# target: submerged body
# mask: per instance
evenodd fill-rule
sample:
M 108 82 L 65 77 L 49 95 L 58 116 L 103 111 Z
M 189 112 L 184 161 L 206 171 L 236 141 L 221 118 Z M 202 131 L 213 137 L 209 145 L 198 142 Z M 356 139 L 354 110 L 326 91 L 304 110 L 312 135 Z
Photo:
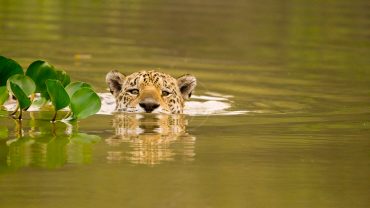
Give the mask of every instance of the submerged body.
M 161 72 L 153 71 L 144 71 L 136 72 L 126 76 L 117 71 L 111 71 L 106 76 L 106 81 L 112 94 L 115 98 L 116 102 L 116 111 L 135 112 L 178 114 L 183 113 L 184 105 L 185 100 L 189 99 L 196 85 L 196 77 L 189 75 L 184 75 L 176 79 L 169 75 Z

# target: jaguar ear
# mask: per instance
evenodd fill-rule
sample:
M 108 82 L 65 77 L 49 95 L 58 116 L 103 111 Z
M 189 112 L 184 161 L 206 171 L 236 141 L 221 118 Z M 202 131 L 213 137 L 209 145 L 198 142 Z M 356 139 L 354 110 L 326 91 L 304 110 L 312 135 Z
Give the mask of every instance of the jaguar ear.
M 110 91 L 113 95 L 116 95 L 121 91 L 123 82 L 125 77 L 125 75 L 115 70 L 111 70 L 106 76 L 106 83 L 108 84 Z
M 195 88 L 197 83 L 196 84 L 196 79 L 194 76 L 190 75 L 187 74 L 182 76 L 177 79 L 178 85 L 179 88 L 182 95 L 182 96 L 185 100 L 190 98 Z

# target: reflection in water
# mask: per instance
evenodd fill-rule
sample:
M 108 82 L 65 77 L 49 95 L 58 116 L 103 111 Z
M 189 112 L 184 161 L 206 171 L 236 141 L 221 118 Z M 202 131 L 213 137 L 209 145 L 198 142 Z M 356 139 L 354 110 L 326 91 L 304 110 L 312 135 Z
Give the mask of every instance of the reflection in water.
M 4 139 L 0 140 L 0 148 L 1 152 L 0 157 L 0 167 L 4 168 L 17 169 L 23 167 L 33 166 L 31 167 L 55 168 L 61 167 L 68 163 L 76 163 L 81 164 L 90 163 L 92 159 L 92 148 L 93 144 L 99 141 L 101 137 L 94 135 L 90 135 L 83 133 L 74 132 L 75 126 L 61 122 L 57 122 L 56 124 L 50 124 L 48 121 L 32 120 L 28 122 L 23 120 L 27 127 L 22 128 L 22 122 L 16 121 L 16 126 L 14 130 L 15 137 L 10 137 L 9 141 Z M 9 132 L 7 128 L 0 128 L 1 135 Z
M 152 165 L 159 164 L 166 161 L 171 161 L 176 159 L 188 161 L 192 161 L 195 155 L 194 147 L 195 141 L 195 137 L 186 133 L 186 129 L 187 121 L 184 115 L 167 115 L 157 114 L 159 115 L 150 114 L 145 116 L 137 114 L 115 114 L 113 121 L 113 126 L 115 129 L 115 135 L 107 139 L 106 142 L 112 148 L 108 152 L 107 158 L 109 162 L 119 162 L 125 160 L 127 160 L 135 164 L 141 164 Z
M 49 172 L 29 171 L 0 177 L 1 207 L 41 208 L 58 206 L 69 207 L 138 207 L 271 207 L 275 208 L 306 207 L 322 208 L 343 207 L 370 207 L 370 20 L 370 0 L 286 0 L 282 1 L 270 0 L 261 1 L 249 0 L 136 0 L 79 0 L 75 1 L 57 0 L 0 0 L 0 54 L 18 60 L 25 69 L 33 60 L 41 58 L 68 72 L 73 79 L 91 83 L 100 92 L 106 92 L 104 78 L 108 70 L 117 69 L 128 74 L 142 69 L 157 68 L 176 77 L 186 73 L 195 75 L 199 81 L 198 96 L 210 91 L 232 96 L 229 111 L 249 110 L 253 112 L 245 115 L 220 116 L 215 115 L 203 122 L 205 116 L 192 116 L 189 125 L 203 127 L 186 131 L 196 136 L 196 161 L 184 164 L 180 157 L 191 159 L 195 156 L 184 156 L 181 150 L 194 150 L 194 141 L 184 144 L 181 137 L 167 144 L 173 161 L 157 160 L 155 168 L 143 168 L 144 165 L 131 165 L 132 158 L 139 162 L 138 154 L 146 154 L 144 141 L 138 143 L 148 129 L 139 124 L 139 131 L 129 127 L 112 137 L 108 123 L 113 116 L 93 116 L 80 122 L 83 127 L 99 133 L 105 141 L 94 146 L 93 164 L 86 168 L 67 169 Z M 89 157 L 80 146 L 73 146 L 69 138 L 67 160 Z M 0 139 L 0 170 L 8 160 L 9 146 L 5 143 L 7 139 Z M 14 137 L 12 127 L 6 131 L 0 130 L 0 138 Z M 106 165 L 107 154 L 112 162 L 122 162 L 118 165 Z M 6 126 L 8 122 L 0 119 L 0 126 Z M 50 127 L 48 123 L 46 133 L 50 135 Z M 87 144 L 86 153 L 92 147 Z M 207 100 L 191 99 L 202 102 Z M 132 120 L 141 123 L 141 119 Z

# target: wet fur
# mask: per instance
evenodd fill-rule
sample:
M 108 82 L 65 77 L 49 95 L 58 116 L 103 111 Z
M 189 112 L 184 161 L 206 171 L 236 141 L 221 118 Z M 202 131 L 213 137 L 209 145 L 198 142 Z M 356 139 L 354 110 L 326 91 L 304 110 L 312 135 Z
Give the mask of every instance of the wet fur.
M 117 71 L 110 71 L 106 77 L 106 81 L 112 94 L 113 94 L 116 100 L 116 111 L 133 112 L 145 112 L 143 108 L 140 107 L 139 103 L 144 99 L 151 99 L 158 103 L 159 107 L 152 112 L 156 113 L 179 114 L 183 113 L 184 104 L 185 100 L 189 99 L 196 85 L 196 78 L 191 75 L 184 75 L 176 79 L 169 75 L 161 72 L 153 71 L 144 71 L 136 72 L 126 76 Z M 135 88 L 140 92 L 136 95 L 129 92 Z M 169 93 L 169 95 L 164 95 L 164 91 Z

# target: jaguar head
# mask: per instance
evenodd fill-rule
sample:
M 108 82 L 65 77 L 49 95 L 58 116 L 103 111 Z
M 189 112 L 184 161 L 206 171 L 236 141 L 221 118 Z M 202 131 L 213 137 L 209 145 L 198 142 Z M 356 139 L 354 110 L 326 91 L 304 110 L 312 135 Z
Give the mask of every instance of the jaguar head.
M 129 75 L 125 75 L 117 71 L 111 71 L 106 76 L 106 82 L 116 101 L 116 111 L 147 113 L 156 113 L 179 114 L 183 113 L 184 101 L 190 98 L 196 86 L 196 78 L 191 75 L 184 75 L 176 79 L 169 75 L 161 72 L 153 71 L 142 71 L 133 73 Z

